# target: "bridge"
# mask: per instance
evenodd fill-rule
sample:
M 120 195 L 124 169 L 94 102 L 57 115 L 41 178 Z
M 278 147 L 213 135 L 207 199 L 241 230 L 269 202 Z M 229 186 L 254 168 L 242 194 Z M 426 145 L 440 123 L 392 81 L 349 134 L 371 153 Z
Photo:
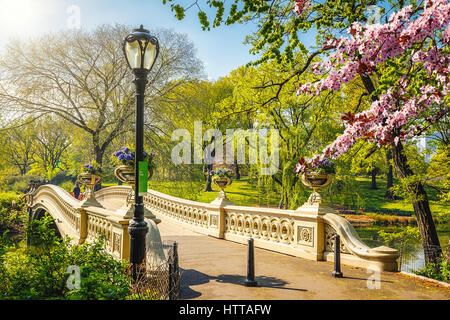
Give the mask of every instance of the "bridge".
M 180 299 L 345 299 L 450 299 L 448 287 L 441 287 L 406 276 L 400 273 L 382 271 L 397 271 L 399 254 L 396 250 L 385 247 L 370 248 L 362 242 L 349 222 L 336 214 L 332 213 L 332 209 L 321 203 L 307 203 L 296 210 L 289 210 L 236 206 L 221 193 L 212 203 L 202 203 L 174 197 L 151 190 L 144 196 L 145 216 L 150 229 L 147 235 L 147 248 L 156 251 L 149 256 L 153 259 L 159 256 L 155 242 L 163 240 L 176 240 L 179 244 L 180 267 L 182 271 Z M 129 244 L 128 225 L 133 216 L 132 205 L 129 197 L 131 188 L 127 186 L 108 187 L 95 192 L 92 198 L 82 201 L 76 200 L 62 188 L 53 185 L 33 186 L 26 196 L 30 217 L 38 220 L 46 211 L 54 218 L 58 229 L 62 236 L 68 236 L 77 243 L 91 242 L 103 235 L 106 239 L 106 250 L 118 259 L 129 259 Z M 254 239 L 256 262 L 257 289 L 242 286 L 246 269 L 247 242 L 250 237 Z M 343 278 L 332 278 L 334 254 L 333 236 L 337 232 L 341 237 L 341 257 Z M 371 277 L 377 276 L 376 271 L 380 271 L 378 282 L 372 287 Z
M 182 199 L 151 190 L 143 197 L 145 208 L 145 217 L 150 226 L 148 239 L 160 239 L 158 224 L 162 220 L 167 224 L 174 224 L 197 233 L 246 245 L 249 237 L 253 238 L 255 247 L 314 261 L 334 261 L 334 234 L 339 234 L 341 239 L 341 263 L 345 265 L 387 271 L 397 271 L 399 254 L 396 250 L 383 246 L 375 248 L 370 248 L 362 242 L 354 229 L 348 221 L 338 215 L 334 214 L 332 209 L 321 203 L 307 203 L 296 210 L 288 210 L 256 207 L 236 206 L 222 192 L 217 199 L 211 203 L 203 203 Z M 129 259 L 129 242 L 128 225 L 133 216 L 132 205 L 128 198 L 131 190 L 130 186 L 116 186 L 104 188 L 96 192 L 92 198 L 82 201 L 77 200 L 63 189 L 54 185 L 43 185 L 31 190 L 27 195 L 27 203 L 31 218 L 39 218 L 46 212 L 53 217 L 62 236 L 68 236 L 75 242 L 80 244 L 98 239 L 102 234 L 106 239 L 106 250 L 118 259 Z

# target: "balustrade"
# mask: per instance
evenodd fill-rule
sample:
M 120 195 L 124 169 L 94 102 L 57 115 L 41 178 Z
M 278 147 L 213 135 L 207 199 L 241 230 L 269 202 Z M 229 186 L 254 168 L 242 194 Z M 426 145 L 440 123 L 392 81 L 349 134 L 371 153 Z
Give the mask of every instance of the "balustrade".
M 332 236 L 337 233 L 341 238 L 341 260 L 343 264 L 362 267 L 376 267 L 382 270 L 392 271 L 397 270 L 398 251 L 386 247 L 370 248 L 363 244 L 348 221 L 332 212 L 324 206 L 315 211 L 308 206 L 293 210 L 237 206 L 226 202 L 220 204 L 210 203 L 202 203 L 173 197 L 156 191 L 150 190 L 143 198 L 145 207 L 156 216 L 185 226 L 196 232 L 245 244 L 249 238 L 253 238 L 255 247 L 263 248 L 312 260 L 325 260 L 332 261 L 334 254 Z M 61 228 L 64 234 L 77 238 L 79 243 L 96 240 L 103 234 L 107 241 L 107 249 L 118 258 L 128 258 L 129 250 L 129 238 L 127 230 L 129 218 L 123 211 L 94 207 L 80 207 L 80 202 L 59 187 L 47 185 L 40 187 L 33 192 L 29 205 L 35 210 L 43 208 L 54 217 L 62 218 Z M 95 197 L 103 203 L 113 202 L 127 204 L 126 200 L 131 188 L 127 186 L 116 186 L 102 189 L 95 193 Z

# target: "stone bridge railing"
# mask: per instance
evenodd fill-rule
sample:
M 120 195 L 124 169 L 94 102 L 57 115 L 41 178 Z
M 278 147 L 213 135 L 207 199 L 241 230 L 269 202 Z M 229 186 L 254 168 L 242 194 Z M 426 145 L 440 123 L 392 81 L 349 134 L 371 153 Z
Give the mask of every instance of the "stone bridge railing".
M 31 218 L 39 218 L 44 212 L 48 212 L 54 219 L 59 231 L 62 236 L 68 236 L 75 242 L 80 244 L 86 241 L 93 241 L 103 235 L 106 241 L 106 249 L 114 256 L 119 259 L 129 259 L 129 235 L 127 230 L 129 221 L 129 218 L 122 215 L 120 211 L 109 210 L 101 207 L 89 206 L 84 206 L 82 202 L 74 198 L 63 189 L 57 186 L 51 185 L 43 185 L 27 194 L 27 202 L 30 212 Z
M 398 271 L 397 259 L 399 255 L 397 250 L 385 247 L 370 248 L 362 242 L 354 229 L 348 221 L 333 213 L 333 210 L 322 204 L 306 204 L 296 210 L 287 210 L 267 208 L 236 206 L 228 202 L 215 201 L 210 204 L 197 202 L 173 197 L 156 191 L 150 190 L 144 197 L 144 204 L 156 217 L 180 224 L 199 233 L 240 243 L 246 244 L 249 237 L 253 238 L 256 247 L 317 261 L 318 260 L 334 261 L 333 237 L 336 232 L 341 236 L 341 260 L 343 264 L 360 267 L 373 268 L 384 271 Z M 97 199 L 103 202 L 114 201 L 125 201 L 130 189 L 126 186 L 118 186 L 102 189 L 96 193 Z

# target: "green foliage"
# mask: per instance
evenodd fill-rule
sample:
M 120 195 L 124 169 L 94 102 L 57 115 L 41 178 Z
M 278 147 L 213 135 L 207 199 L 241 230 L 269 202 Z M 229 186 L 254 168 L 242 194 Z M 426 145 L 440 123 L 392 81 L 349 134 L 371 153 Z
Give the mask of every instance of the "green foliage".
M 20 200 L 20 196 L 13 192 L 3 192 L 1 193 L 0 194 L 0 208 L 10 209 L 13 207 L 19 207 L 23 206 L 23 200 Z
M 411 243 L 417 243 L 421 239 L 419 229 L 416 227 L 407 226 L 407 227 L 395 229 L 387 232 L 383 230 L 378 231 L 380 236 L 388 246 L 395 247 L 402 246 Z
M 163 4 L 170 2 L 171 9 L 179 20 L 185 19 L 186 11 L 195 6 L 198 10 L 198 19 L 203 30 L 210 30 L 210 21 L 213 21 L 214 28 L 224 25 L 243 24 L 252 21 L 257 27 L 256 31 L 248 36 L 246 40 L 252 47 L 251 52 L 261 57 L 252 64 L 257 64 L 272 60 L 282 63 L 292 65 L 298 52 L 306 53 L 306 48 L 299 38 L 310 29 L 317 29 L 317 44 L 320 49 L 327 39 L 334 37 L 347 28 L 355 21 L 367 22 L 370 14 L 369 6 L 380 4 L 382 17 L 387 11 L 404 6 L 398 2 L 391 2 L 392 8 L 385 9 L 387 3 L 376 0 L 371 0 L 362 2 L 357 0 L 338 0 L 314 2 L 311 7 L 307 9 L 299 15 L 293 11 L 294 1 L 275 0 L 275 1 L 236 0 L 228 4 L 223 0 L 204 0 L 202 6 L 200 1 L 187 1 L 162 0 Z M 205 4 L 212 8 L 210 17 L 201 8 Z
M 65 297 L 68 299 L 99 300 L 125 299 L 130 293 L 130 286 L 131 280 L 127 274 L 128 267 L 126 263 L 117 261 L 109 254 L 104 250 L 105 242 L 104 238 L 92 244 L 86 244 L 71 247 L 68 254 L 68 264 L 80 267 L 81 275 L 81 284 L 79 290 L 73 290 L 68 292 Z
M 91 244 L 72 245 L 68 239 L 59 239 L 52 227 L 52 218 L 47 215 L 40 220 L 32 221 L 26 231 L 32 246 L 25 249 L 21 248 L 13 250 L 6 245 L 4 241 L 0 241 L 0 276 L 2 280 L 0 286 L 0 298 L 9 299 L 126 299 L 131 293 L 130 278 L 127 274 L 128 265 L 124 262 L 117 261 L 104 250 L 104 238 Z M 69 266 L 76 266 L 80 268 L 81 276 L 80 289 L 75 288 L 71 290 L 66 286 L 69 275 L 67 271 Z
M 72 192 L 74 187 L 74 183 L 71 181 L 66 181 L 62 183 L 59 186 L 65 190 L 70 193 L 71 192 Z
M 414 272 L 417 274 L 423 276 L 440 281 L 450 282 L 450 264 L 448 260 L 442 255 L 438 260 L 436 263 L 429 263 L 422 269 Z
M 435 189 L 439 190 L 439 198 L 441 203 L 450 203 L 450 145 L 443 146 L 442 144 L 437 146 L 435 154 L 431 158 L 428 168 L 426 169 L 427 175 L 427 180 L 429 185 L 434 187 Z
M 450 220 L 450 211 L 441 211 L 436 213 L 436 217 L 439 224 L 448 224 Z
M 20 197 L 13 193 L 9 192 L 7 193 L 0 193 L 0 233 L 3 233 L 5 231 L 11 231 L 13 230 L 20 231 L 22 228 L 27 216 L 25 210 L 24 201 L 20 199 Z

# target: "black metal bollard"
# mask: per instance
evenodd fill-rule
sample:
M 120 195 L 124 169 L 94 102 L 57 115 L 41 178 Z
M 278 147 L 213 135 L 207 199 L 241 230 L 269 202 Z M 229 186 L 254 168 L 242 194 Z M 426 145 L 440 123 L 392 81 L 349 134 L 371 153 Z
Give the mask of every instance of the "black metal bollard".
M 169 258 L 169 281 L 168 286 L 169 300 L 177 300 L 179 297 L 179 289 L 180 291 L 179 284 L 180 286 L 179 279 L 179 275 L 178 256 L 177 249 L 178 245 L 175 241 L 173 245 L 172 253 Z
M 246 285 L 244 286 L 253 287 L 257 286 L 257 282 L 255 281 L 254 268 L 254 241 L 251 237 L 248 240 L 248 251 L 247 272 L 247 278 L 244 283 Z
M 340 236 L 337 234 L 335 234 L 334 239 L 335 239 L 334 244 L 334 270 L 332 273 L 332 277 L 338 278 L 342 278 L 343 276 L 342 271 L 341 273 L 340 258 Z

